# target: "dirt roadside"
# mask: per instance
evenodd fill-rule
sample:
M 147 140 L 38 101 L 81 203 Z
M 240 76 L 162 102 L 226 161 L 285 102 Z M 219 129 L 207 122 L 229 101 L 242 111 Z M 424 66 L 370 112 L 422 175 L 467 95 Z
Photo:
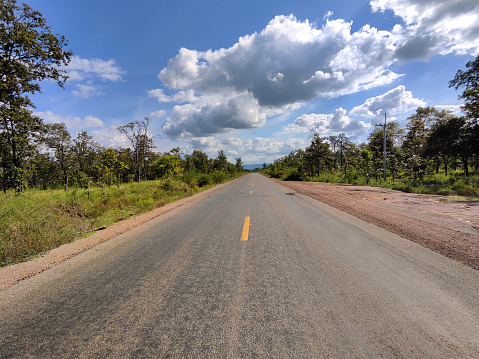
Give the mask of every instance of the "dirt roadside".
M 304 194 L 322 202 L 401 236 L 446 256 L 461 262 L 479 271 L 479 199 L 458 197 L 411 194 L 382 188 L 303 182 L 287 182 L 277 181 L 283 185 L 299 193 Z

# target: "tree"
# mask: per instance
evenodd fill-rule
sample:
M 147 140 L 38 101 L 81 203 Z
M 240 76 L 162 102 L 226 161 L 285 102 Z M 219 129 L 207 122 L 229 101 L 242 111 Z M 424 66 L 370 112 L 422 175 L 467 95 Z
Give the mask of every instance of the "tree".
M 373 163 L 375 175 L 377 180 L 382 170 L 383 164 L 383 158 L 384 136 L 383 129 L 382 127 L 378 127 L 369 134 L 368 139 L 369 141 L 367 146 L 372 155 L 373 159 Z M 388 122 L 386 126 L 386 151 L 389 156 L 394 156 L 399 145 L 402 141 L 402 137 L 404 130 L 400 128 L 398 123 L 394 122 Z
M 236 171 L 241 172 L 243 169 L 243 163 L 241 158 L 236 158 L 236 162 L 235 165 Z
M 186 162 L 185 167 L 187 171 L 195 171 L 198 173 L 209 173 L 211 169 L 210 162 L 208 156 L 205 152 L 198 150 L 193 150 L 192 154 L 186 156 Z
M 164 155 L 155 160 L 150 166 L 150 170 L 155 176 L 155 178 L 159 178 L 163 179 L 170 178 L 179 178 L 181 175 L 183 170 L 180 166 L 179 156 L 175 154 L 164 154 Z
M 460 88 L 465 88 L 463 92 L 459 97 L 459 99 L 463 99 L 465 102 L 463 106 L 463 111 L 468 115 L 469 119 L 473 119 L 476 123 L 479 118 L 479 55 L 472 61 L 467 62 L 466 66 L 469 70 L 466 71 L 458 70 L 454 79 L 449 82 L 449 87 L 453 87 L 457 90 Z
M 67 77 L 65 71 L 60 68 L 68 64 L 72 53 L 63 49 L 68 44 L 64 37 L 52 33 L 41 13 L 32 9 L 26 4 L 19 6 L 15 0 L 1 0 L 0 5 L 0 76 L 1 80 L 0 91 L 0 145 L 2 174 L 4 175 L 4 185 L 15 185 L 19 183 L 22 189 L 24 165 L 23 161 L 31 147 L 31 135 L 41 129 L 43 122 L 32 114 L 27 107 L 35 107 L 27 95 L 41 91 L 39 81 L 50 79 L 56 81 L 61 88 Z
M 228 167 L 228 161 L 226 155 L 225 155 L 223 150 L 219 150 L 221 151 L 218 151 L 218 155 L 214 160 L 214 169 L 226 172 Z
M 72 140 L 71 136 L 67 130 L 65 124 L 61 123 L 56 123 L 54 124 L 47 124 L 45 127 L 45 131 L 41 138 L 41 142 L 51 149 L 53 149 L 53 153 L 56 160 L 57 165 L 60 169 L 63 177 L 64 186 L 65 190 L 68 190 L 70 173 L 72 162 Z
M 304 158 L 304 168 L 308 175 L 319 175 L 322 171 L 327 170 L 331 170 L 333 164 L 332 161 L 332 153 L 329 148 L 329 144 L 322 139 L 319 135 L 320 134 L 316 134 L 311 141 L 311 145 L 306 148 Z
M 140 182 L 142 177 L 142 173 L 147 155 L 153 147 L 153 140 L 149 136 L 148 131 L 148 127 L 151 121 L 147 116 L 142 121 L 133 121 L 126 125 L 117 126 L 118 131 L 127 137 L 132 147 L 135 166 L 135 178 L 137 182 Z

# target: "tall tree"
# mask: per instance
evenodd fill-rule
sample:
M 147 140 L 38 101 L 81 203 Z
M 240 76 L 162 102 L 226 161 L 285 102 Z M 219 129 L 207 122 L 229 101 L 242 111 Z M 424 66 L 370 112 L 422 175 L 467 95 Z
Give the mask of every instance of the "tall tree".
M 35 107 L 27 95 L 41 91 L 39 81 L 47 79 L 55 80 L 62 88 L 67 77 L 65 71 L 60 68 L 68 64 L 72 53 L 63 49 L 68 44 L 63 36 L 53 34 L 47 24 L 41 13 L 32 9 L 26 4 L 18 5 L 16 0 L 0 0 L 0 7 L 0 139 L 1 165 L 8 184 L 23 182 L 21 174 L 24 167 L 23 160 L 26 156 L 30 146 L 31 134 L 40 130 L 43 122 L 27 109 Z
M 329 144 L 322 139 L 319 135 L 320 134 L 316 134 L 311 141 L 311 145 L 306 148 L 304 158 L 304 168 L 306 172 L 310 175 L 319 175 L 321 171 L 327 170 L 331 170 L 333 164 L 332 157 L 332 153 L 329 148 Z
M 127 137 L 132 147 L 135 166 L 135 178 L 137 182 L 141 181 L 142 173 L 147 155 L 153 147 L 153 141 L 150 137 L 148 131 L 148 127 L 151 121 L 147 116 L 141 121 L 137 120 L 125 125 L 117 126 L 118 131 Z
M 456 88 L 454 89 L 464 88 L 463 92 L 458 98 L 464 100 L 464 104 L 462 108 L 467 117 L 467 121 L 465 125 L 465 131 L 461 137 L 462 151 L 463 153 L 469 149 L 469 154 L 475 155 L 475 162 L 476 174 L 479 170 L 479 54 L 473 61 L 469 61 L 466 65 L 467 71 L 458 70 L 454 79 L 449 82 L 449 86 Z M 467 165 L 465 168 L 467 175 L 468 173 Z

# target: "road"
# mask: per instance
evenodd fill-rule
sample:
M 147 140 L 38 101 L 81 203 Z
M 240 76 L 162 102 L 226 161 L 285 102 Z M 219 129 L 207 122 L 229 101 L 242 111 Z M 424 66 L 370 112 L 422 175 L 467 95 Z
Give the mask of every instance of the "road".
M 377 358 L 479 358 L 479 272 L 305 196 L 293 193 L 289 189 L 258 174 L 249 174 L 203 198 L 174 210 L 12 287 L 0 292 L 0 358 L 93 358 L 163 357 L 178 358 L 258 358 Z

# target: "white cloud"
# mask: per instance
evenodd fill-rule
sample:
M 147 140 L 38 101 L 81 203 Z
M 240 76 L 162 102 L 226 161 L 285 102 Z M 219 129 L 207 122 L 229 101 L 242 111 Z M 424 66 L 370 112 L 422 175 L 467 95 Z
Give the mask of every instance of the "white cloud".
M 458 53 L 478 54 L 479 50 L 479 5 L 477 0 L 456 0 L 444 1 L 422 0 L 370 0 L 372 11 L 393 11 L 398 17 L 398 23 L 389 31 L 380 30 L 368 24 L 354 32 L 350 31 L 352 23 L 341 19 L 332 19 L 333 12 L 325 13 L 323 25 L 317 26 L 307 20 L 301 21 L 292 16 L 277 16 L 260 32 L 240 37 L 237 43 L 228 48 L 204 51 L 181 48 L 178 53 L 157 76 L 172 94 L 167 94 L 161 89 L 152 90 L 149 94 L 160 102 L 175 102 L 181 105 L 173 107 L 172 115 L 165 122 L 163 130 L 170 138 L 183 139 L 229 133 L 235 130 L 259 127 L 266 123 L 267 118 L 281 114 L 319 97 L 333 97 L 356 93 L 392 84 L 403 76 L 395 71 L 392 66 L 399 61 L 426 59 L 439 54 Z M 349 115 L 377 116 L 381 105 L 389 113 L 400 112 L 404 109 L 424 105 L 423 101 L 414 98 L 403 88 L 398 87 L 382 97 L 354 109 Z M 328 114 L 331 120 L 323 130 L 334 131 L 334 126 L 362 126 L 356 121 L 340 117 L 334 122 L 334 114 Z M 302 133 L 305 129 L 300 126 L 289 126 L 285 131 Z M 387 103 L 389 96 L 402 101 L 396 104 Z
M 123 135 L 117 130 L 116 126 L 109 126 L 99 130 L 89 131 L 88 134 L 92 136 L 96 142 L 103 146 L 107 148 L 116 148 L 120 147 L 124 148 L 128 148 L 131 146 L 129 141 L 127 137 Z
M 242 37 L 230 48 L 202 52 L 182 48 L 176 57 L 170 60 L 167 67 L 161 71 L 158 77 L 168 87 L 179 92 L 167 96 L 162 89 L 151 90 L 148 94 L 162 102 L 177 102 L 186 104 L 174 107 L 172 115 L 166 122 L 163 129 L 170 138 L 200 137 L 230 132 L 235 129 L 244 129 L 262 126 L 268 116 L 273 116 L 298 107 L 303 103 L 320 96 L 328 97 L 354 93 L 366 89 L 391 83 L 400 76 L 386 68 L 394 62 L 394 42 L 389 33 L 367 26 L 351 35 L 351 24 L 342 20 L 328 20 L 320 29 L 306 21 L 300 22 L 293 16 L 277 16 L 259 33 Z
M 79 129 L 99 127 L 104 126 L 103 121 L 98 118 L 91 116 L 87 116 L 83 118 L 79 117 L 67 116 L 56 114 L 50 111 L 44 112 L 34 112 L 34 115 L 39 117 L 43 119 L 47 123 L 64 123 L 68 129 Z
M 87 99 L 94 96 L 104 95 L 104 92 L 100 90 L 101 86 L 97 84 L 97 81 L 103 82 L 108 81 L 115 82 L 122 81 L 122 77 L 125 73 L 116 63 L 113 59 L 106 61 L 99 59 L 84 59 L 78 56 L 73 56 L 70 63 L 64 68 L 67 72 L 69 77 L 67 84 L 70 82 L 74 83 L 76 89 L 72 91 L 73 95 L 76 97 Z
M 231 130 L 255 128 L 259 127 L 265 123 L 266 115 L 261 112 L 256 100 L 248 93 L 234 95 L 222 94 L 208 97 L 208 102 L 200 102 L 174 106 L 172 110 L 172 115 L 165 122 L 162 129 L 170 138 L 181 139 L 185 139 L 195 137 L 205 137 L 223 133 L 231 132 Z M 212 100 L 213 97 L 217 100 Z
M 87 80 L 93 78 L 98 78 L 105 80 L 116 82 L 122 80 L 122 77 L 125 73 L 120 67 L 116 65 L 116 61 L 112 59 L 106 61 L 99 59 L 84 59 L 78 56 L 73 56 L 69 64 L 65 68 L 70 76 L 69 80 L 76 81 Z
M 166 113 L 166 111 L 164 110 L 157 110 L 159 111 L 151 112 L 149 115 L 149 117 L 158 119 L 159 118 L 163 117 Z
M 385 93 L 385 94 L 367 99 L 364 104 L 353 108 L 349 113 L 350 115 L 368 117 L 374 122 L 383 117 L 385 112 L 389 115 L 394 115 L 407 112 L 416 108 L 425 106 L 426 104 L 423 100 L 414 98 L 411 91 L 406 91 L 405 87 L 401 85 Z
M 326 136 L 337 135 L 341 133 L 345 133 L 352 138 L 356 138 L 366 133 L 370 129 L 370 124 L 353 119 L 346 115 L 347 111 L 340 107 L 330 114 L 305 114 L 298 117 L 293 124 L 286 126 L 282 132 L 283 133 L 317 133 L 322 137 Z
M 393 62 L 394 44 L 388 33 L 366 26 L 356 33 L 351 34 L 351 24 L 342 20 L 328 21 L 320 30 L 307 21 L 302 22 L 291 16 L 276 16 L 261 33 L 242 37 L 235 45 L 227 49 L 202 52 L 182 48 L 176 57 L 170 60 L 167 67 L 160 72 L 159 79 L 171 89 L 192 90 L 198 93 L 216 92 L 227 89 L 241 93 L 248 91 L 258 102 L 261 106 L 279 107 L 313 99 L 319 96 L 334 96 L 356 92 L 375 84 L 389 83 L 398 77 L 385 68 Z
M 422 0 L 371 0 L 370 4 L 373 12 L 390 10 L 403 19 L 405 27 L 396 27 L 397 32 L 401 31 L 405 39 L 397 49 L 397 57 L 404 60 L 419 59 L 427 59 L 436 54 L 446 54 L 450 53 L 479 55 L 479 2 L 475 0 L 450 0 L 444 1 Z
M 455 115 L 461 115 L 462 111 L 462 105 L 438 105 L 434 106 L 436 109 L 441 111 L 444 110 L 448 111 Z
M 73 90 L 72 92 L 75 97 L 83 98 L 85 99 L 89 98 L 93 96 L 103 95 L 104 93 L 95 86 L 94 86 L 90 84 L 77 84 L 76 86 L 77 90 Z

